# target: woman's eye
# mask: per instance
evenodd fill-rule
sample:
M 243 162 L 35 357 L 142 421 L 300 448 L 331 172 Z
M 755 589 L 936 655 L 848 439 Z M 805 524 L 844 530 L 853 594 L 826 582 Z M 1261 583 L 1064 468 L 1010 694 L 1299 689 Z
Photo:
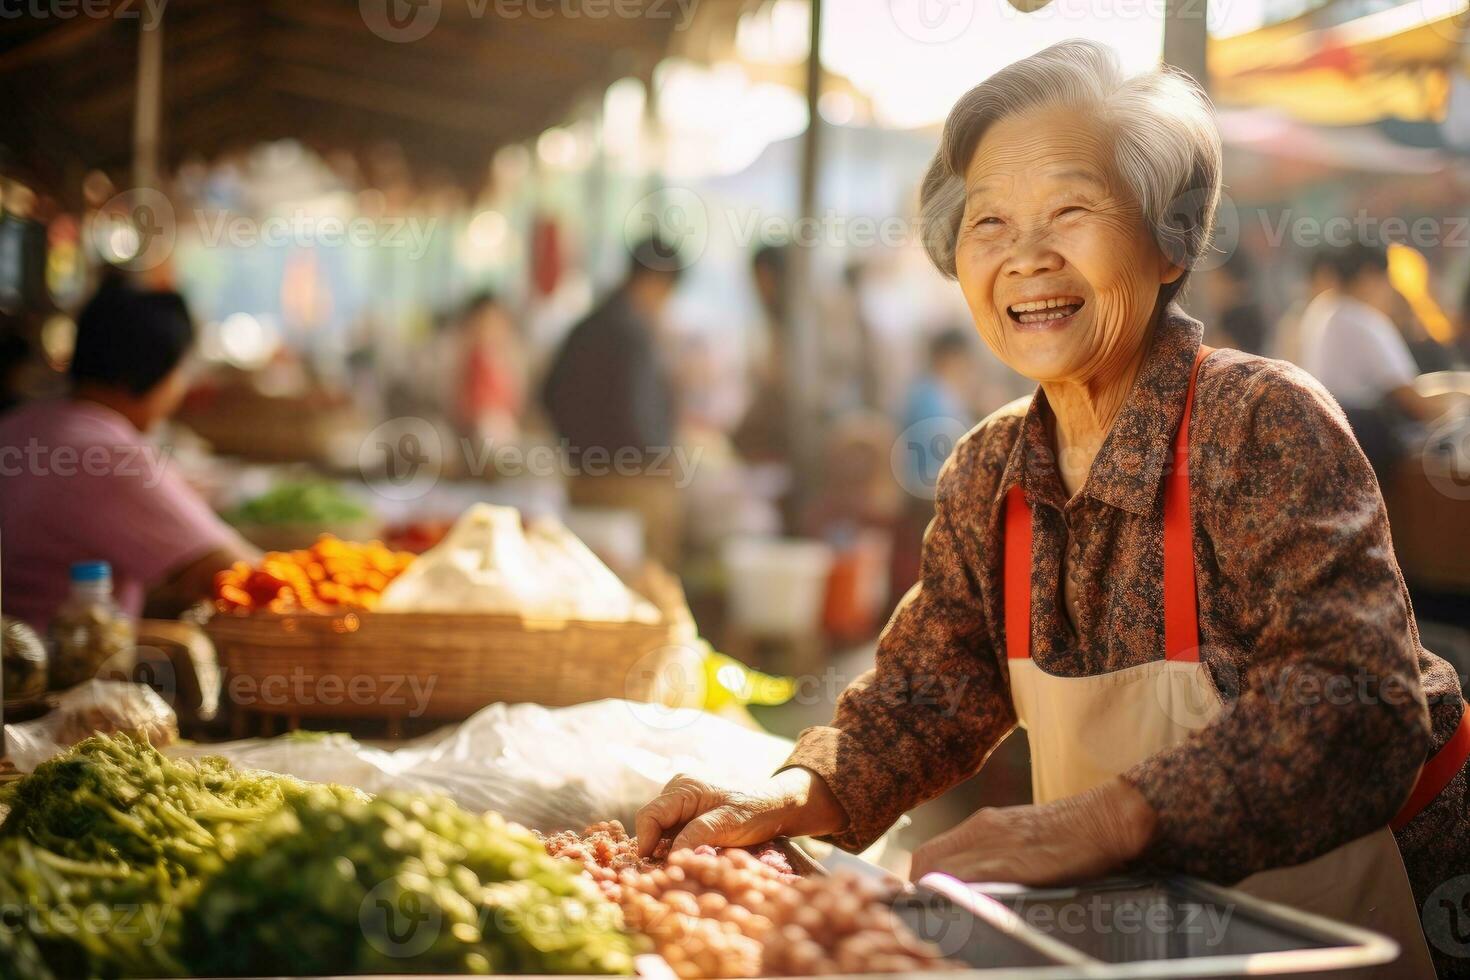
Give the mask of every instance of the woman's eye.
M 1058 212 L 1058 216 L 1073 216 L 1087 212 L 1088 208 L 1079 204 L 1077 205 L 1070 205 L 1062 207 Z
M 992 215 L 979 215 L 972 222 L 972 227 L 991 226 L 999 225 L 1002 221 L 999 217 Z

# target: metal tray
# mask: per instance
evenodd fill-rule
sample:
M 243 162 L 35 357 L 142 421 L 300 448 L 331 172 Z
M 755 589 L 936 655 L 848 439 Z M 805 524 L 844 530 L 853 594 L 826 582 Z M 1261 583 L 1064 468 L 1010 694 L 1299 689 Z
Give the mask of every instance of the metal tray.
M 919 936 L 937 944 L 948 957 L 970 966 L 972 977 L 1054 980 L 1061 978 L 1185 978 L 1307 974 L 1329 970 L 1349 973 L 1392 962 L 1398 955 L 1397 944 L 1385 936 L 1184 876 L 1110 878 L 1074 887 L 1032 888 L 1011 884 L 967 884 L 945 875 L 928 875 L 893 906 L 896 913 Z M 819 859 L 822 872 L 843 869 L 901 884 L 897 877 L 852 855 L 835 850 Z
M 1114 878 L 1076 887 L 1040 889 L 1001 884 L 966 884 L 944 875 L 927 875 L 917 891 L 938 896 L 971 913 L 991 931 L 999 930 L 1074 970 L 1074 976 L 1096 978 L 1214 977 L 1304 974 L 1327 970 L 1346 971 L 1392 962 L 1398 955 L 1398 944 L 1378 934 L 1187 877 Z M 953 957 L 981 969 L 993 964 L 984 936 L 979 943 L 972 939 L 957 942 Z

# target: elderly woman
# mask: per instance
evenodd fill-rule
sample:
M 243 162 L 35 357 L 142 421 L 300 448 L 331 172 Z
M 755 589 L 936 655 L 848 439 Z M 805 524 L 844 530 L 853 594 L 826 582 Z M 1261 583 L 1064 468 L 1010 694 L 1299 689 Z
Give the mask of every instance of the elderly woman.
M 879 639 L 876 667 L 844 692 L 831 725 L 804 732 L 786 766 L 762 788 L 722 789 L 680 776 L 638 814 L 641 849 L 675 831 L 674 846 L 752 843 L 779 834 L 820 836 L 853 851 L 871 844 L 902 812 L 971 776 L 1015 725 L 1026 727 L 1032 751 L 1034 804 L 981 811 L 915 853 L 912 875 L 938 870 L 972 881 L 1065 882 L 1131 867 L 1191 873 L 1391 934 L 1404 950 L 1392 976 L 1432 975 L 1420 908 L 1445 976 L 1467 972 L 1465 939 L 1442 928 L 1446 908 L 1468 900 L 1470 882 L 1425 907 L 1436 887 L 1470 871 L 1466 760 L 1470 728 L 1454 670 L 1421 648 L 1376 482 L 1338 407 L 1313 379 L 1285 362 L 1201 346 L 1202 327 L 1172 302 L 1206 248 L 1220 187 L 1221 147 L 1208 102 L 1189 79 L 1164 69 L 1125 80 L 1104 47 L 1072 40 L 1008 67 L 966 94 L 952 110 L 921 193 L 928 251 L 941 272 L 958 280 L 983 340 L 1001 361 L 1040 384 L 1036 393 L 981 422 L 957 447 L 942 474 L 918 582 Z

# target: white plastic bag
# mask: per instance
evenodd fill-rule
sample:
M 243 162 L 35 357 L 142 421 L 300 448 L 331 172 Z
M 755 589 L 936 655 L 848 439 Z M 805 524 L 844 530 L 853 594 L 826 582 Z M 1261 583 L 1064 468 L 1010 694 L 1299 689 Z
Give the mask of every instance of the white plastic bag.
M 441 543 L 422 555 L 384 591 L 378 609 L 385 612 L 491 613 L 618 622 L 630 621 L 657 622 L 659 612 L 649 603 L 629 590 L 591 550 L 555 518 L 540 518 L 524 531 L 518 510 L 480 503 L 465 511 Z
M 355 786 L 373 794 L 395 789 L 441 792 L 473 811 L 493 811 L 540 831 L 579 829 L 595 821 L 616 818 L 631 826 L 635 812 L 681 771 L 723 786 L 752 786 L 764 781 L 789 754 L 792 742 L 698 711 L 612 699 L 563 708 L 547 708 L 533 704 L 492 704 L 464 722 L 389 751 L 365 746 L 343 735 L 310 735 L 174 748 L 170 754 L 218 754 L 238 765 Z
M 145 685 L 122 681 L 93 679 L 54 696 L 54 705 L 48 713 L 36 719 L 5 726 L 7 759 L 19 772 L 32 772 L 37 765 L 96 732 L 111 733 L 123 732 L 145 738 L 159 748 L 178 739 L 177 717 L 173 709 L 153 690 Z
M 535 574 L 536 558 L 522 531 L 520 513 L 513 508 L 499 507 L 478 503 L 463 514 L 438 545 L 421 555 L 384 591 L 378 608 L 384 612 L 453 612 L 516 613 L 546 605 L 552 599 L 544 583 Z

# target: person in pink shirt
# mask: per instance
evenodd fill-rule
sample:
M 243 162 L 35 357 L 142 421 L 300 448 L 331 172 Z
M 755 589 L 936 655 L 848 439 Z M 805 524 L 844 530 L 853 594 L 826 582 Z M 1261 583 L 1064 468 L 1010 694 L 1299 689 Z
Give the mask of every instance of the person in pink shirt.
M 112 565 L 116 600 L 127 613 L 137 617 L 150 595 L 164 606 L 181 606 L 210 593 L 214 574 L 238 560 L 254 560 L 259 554 L 213 512 L 170 466 L 167 450 L 147 440 L 145 433 L 177 408 L 185 389 L 182 365 L 194 333 L 188 310 L 178 293 L 138 291 L 118 280 L 107 280 L 78 317 L 69 397 L 27 403 L 0 416 L 0 598 L 5 612 L 44 630 L 69 589 L 68 567 L 75 561 L 104 560 Z

